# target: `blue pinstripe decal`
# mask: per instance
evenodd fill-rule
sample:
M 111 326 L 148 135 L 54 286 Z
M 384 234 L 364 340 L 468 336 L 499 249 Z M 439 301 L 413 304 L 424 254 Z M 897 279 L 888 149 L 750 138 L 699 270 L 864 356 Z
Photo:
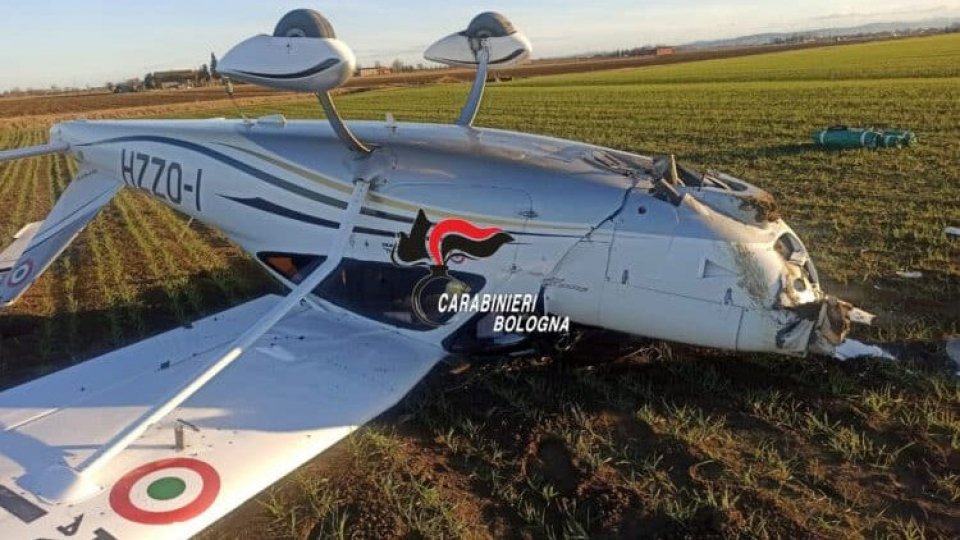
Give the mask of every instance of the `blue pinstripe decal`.
M 221 195 L 220 196 L 227 199 L 249 207 L 286 218 L 320 226 L 335 229 L 339 228 L 339 223 L 334 221 L 302 213 L 276 204 L 272 202 L 259 197 L 253 198 L 244 198 Z M 387 237 L 395 237 L 397 233 L 377 229 L 355 226 L 353 232 L 357 233 Z
M 89 146 L 125 142 L 152 142 L 184 148 L 204 155 L 264 181 L 272 185 L 317 202 L 345 210 L 347 202 L 315 192 L 287 181 L 220 152 L 192 142 L 162 136 L 146 135 L 137 135 L 112 138 L 78 145 L 79 146 Z M 360 212 L 365 215 L 382 219 L 412 224 L 413 219 L 395 214 L 363 207 Z M 509 231 L 512 234 L 527 236 L 568 238 L 576 238 L 581 235 L 574 235 Z M 355 231 L 384 236 L 393 236 L 395 233 L 359 227 Z M 295 218 L 308 223 L 314 223 L 323 219 L 292 211 L 288 211 L 303 217 L 303 219 Z M 277 208 L 284 208 L 261 199 L 265 203 Z M 271 212 L 278 215 L 292 216 L 276 212 Z M 236 202 L 241 201 L 230 198 Z
M 287 181 L 261 170 L 227 155 L 198 144 L 177 139 L 160 136 L 142 135 L 120 137 L 84 144 L 77 146 L 92 146 L 115 143 L 128 142 L 151 142 L 170 145 L 190 150 L 204 155 L 266 182 L 274 186 L 291 192 L 314 201 L 338 208 L 343 209 L 347 208 L 347 202 L 318 193 Z

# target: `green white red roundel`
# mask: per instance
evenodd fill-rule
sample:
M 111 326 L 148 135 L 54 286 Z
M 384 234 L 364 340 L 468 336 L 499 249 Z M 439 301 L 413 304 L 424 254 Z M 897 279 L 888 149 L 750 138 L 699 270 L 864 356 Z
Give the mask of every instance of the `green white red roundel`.
M 131 521 L 144 524 L 159 525 L 186 521 L 195 517 L 211 506 L 220 491 L 220 478 L 215 469 L 207 463 L 191 458 L 172 458 L 148 463 L 127 473 L 111 489 L 109 500 L 111 508 L 120 516 Z

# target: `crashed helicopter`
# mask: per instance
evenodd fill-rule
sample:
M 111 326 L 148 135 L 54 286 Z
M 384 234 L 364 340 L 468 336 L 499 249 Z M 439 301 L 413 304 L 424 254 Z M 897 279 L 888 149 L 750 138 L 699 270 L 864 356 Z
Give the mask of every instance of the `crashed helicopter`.
M 345 83 L 356 68 L 354 55 L 321 14 L 297 9 L 282 18 L 271 35 L 257 35 L 235 46 L 220 60 L 219 73 L 234 80 L 317 95 L 327 121 L 289 121 L 277 114 L 256 119 L 69 121 L 51 127 L 49 144 L 0 152 L 0 161 L 65 152 L 78 162 L 79 171 L 43 222 L 26 224 L 0 256 L 0 303 L 14 303 L 97 214 L 123 188 L 142 190 L 179 212 L 222 231 L 290 290 L 285 296 L 269 295 L 0 393 L 0 527 L 7 538 L 163 538 L 191 536 L 400 400 L 434 365 L 449 353 L 482 351 L 515 344 L 531 335 L 524 318 L 547 318 L 708 347 L 787 354 L 829 353 L 845 339 L 852 322 L 870 322 L 870 315 L 824 292 L 806 246 L 782 219 L 770 193 L 721 172 L 697 172 L 666 157 L 644 156 L 572 141 L 473 126 L 489 70 L 522 62 L 530 56 L 530 42 L 501 15 L 486 12 L 425 51 L 427 60 L 476 69 L 475 79 L 456 123 L 446 125 L 342 120 L 329 92 Z M 516 326 L 497 325 L 498 317 L 512 316 Z

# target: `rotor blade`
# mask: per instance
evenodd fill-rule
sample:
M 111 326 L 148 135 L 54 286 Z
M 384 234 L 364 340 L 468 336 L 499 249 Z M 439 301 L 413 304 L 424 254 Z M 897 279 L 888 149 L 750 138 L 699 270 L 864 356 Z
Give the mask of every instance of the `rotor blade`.
M 62 153 L 69 150 L 70 145 L 66 143 L 52 143 L 48 144 L 21 148 L 9 150 L 0 151 L 0 162 L 20 159 L 51 154 Z

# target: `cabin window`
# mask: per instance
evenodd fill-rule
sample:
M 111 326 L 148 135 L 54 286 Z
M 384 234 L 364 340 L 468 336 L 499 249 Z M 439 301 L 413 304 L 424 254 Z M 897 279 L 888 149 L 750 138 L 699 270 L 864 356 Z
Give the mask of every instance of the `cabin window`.
M 423 267 L 401 267 L 392 263 L 345 259 L 312 293 L 336 305 L 367 318 L 400 327 L 423 331 L 437 328 L 418 318 L 414 311 L 412 294 L 419 281 L 428 275 L 428 269 Z M 257 254 L 260 261 L 291 282 L 298 284 L 324 261 L 327 257 L 315 255 L 271 252 L 262 252 Z M 427 310 L 432 321 L 442 323 L 448 321 L 455 313 L 429 313 L 431 306 L 437 306 L 441 294 L 447 291 L 449 281 L 435 280 L 428 285 L 421 297 L 421 304 Z M 467 285 L 470 293 L 477 293 L 485 286 L 485 279 L 480 275 L 451 271 L 450 276 Z
M 262 252 L 257 254 L 258 258 L 269 267 L 285 278 L 296 284 L 298 284 L 314 269 L 327 258 L 323 256 L 303 254 Z
M 417 283 L 427 275 L 428 270 L 423 267 L 402 267 L 389 263 L 344 259 L 339 266 L 314 292 L 319 297 L 367 318 L 405 328 L 423 331 L 437 328 L 417 318 L 414 311 L 412 295 Z M 442 279 L 429 284 L 421 298 L 421 304 L 428 310 L 437 305 L 440 295 L 446 291 L 446 284 Z M 467 285 L 471 293 L 479 292 L 485 284 L 483 276 L 458 272 L 450 272 L 450 276 Z M 442 323 L 450 319 L 455 313 L 429 313 L 431 320 Z

